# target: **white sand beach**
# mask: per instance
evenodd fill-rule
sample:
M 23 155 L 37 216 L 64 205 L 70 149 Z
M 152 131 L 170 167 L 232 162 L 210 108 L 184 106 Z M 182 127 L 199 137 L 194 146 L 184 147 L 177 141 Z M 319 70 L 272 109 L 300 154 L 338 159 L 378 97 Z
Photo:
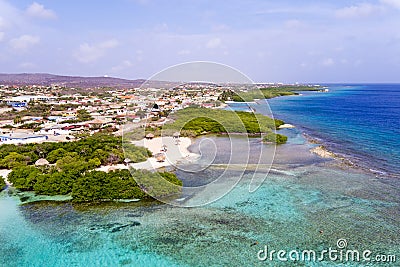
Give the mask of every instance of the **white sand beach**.
M 151 151 L 153 155 L 154 156 L 143 162 L 137 163 L 130 163 L 129 166 L 133 168 L 138 169 L 152 170 L 173 165 L 177 164 L 179 161 L 188 160 L 193 160 L 199 157 L 199 155 L 189 152 L 188 148 L 192 143 L 191 139 L 186 137 L 180 137 L 179 139 L 175 139 L 172 137 L 157 137 L 159 138 L 147 139 L 143 139 L 139 141 L 133 141 L 132 144 L 139 146 L 145 147 Z M 108 172 L 109 171 L 119 169 L 128 169 L 128 166 L 123 164 L 117 164 L 119 165 L 106 166 L 102 166 L 96 169 L 96 170 Z M 165 161 L 160 162 L 154 157 L 157 153 L 163 153 L 165 156 Z M 164 145 L 166 150 L 167 151 L 163 151 Z
M 164 153 L 165 157 L 165 161 L 159 163 L 155 157 L 149 158 L 146 162 L 136 163 L 130 164 L 130 166 L 136 169 L 155 169 L 168 166 L 174 165 L 178 162 L 182 160 L 188 160 L 197 158 L 199 156 L 196 154 L 188 152 L 188 147 L 192 144 L 191 139 L 186 137 L 182 137 L 175 139 L 172 137 L 160 137 L 147 140 L 149 139 L 144 139 L 137 141 L 131 142 L 135 145 L 145 147 L 151 151 L 153 155 L 160 153 Z M 166 151 L 162 151 L 165 145 Z
M 0 176 L 4 178 L 6 185 L 10 185 L 10 183 L 7 179 L 8 174 L 13 170 L 3 169 L 1 169 L 0 172 Z
M 280 129 L 295 128 L 295 126 L 290 124 L 285 123 L 285 124 L 279 126 L 278 128 Z

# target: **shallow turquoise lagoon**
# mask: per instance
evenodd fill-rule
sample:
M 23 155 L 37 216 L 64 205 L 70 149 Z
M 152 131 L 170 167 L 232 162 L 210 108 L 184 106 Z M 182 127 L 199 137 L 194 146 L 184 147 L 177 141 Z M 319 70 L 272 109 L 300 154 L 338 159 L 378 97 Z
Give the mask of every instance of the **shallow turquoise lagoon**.
M 72 205 L 68 203 L 56 203 L 44 202 L 20 205 L 17 197 L 3 192 L 0 198 L 0 266 L 287 266 L 288 262 L 258 260 L 257 253 L 266 246 L 276 250 L 310 250 L 321 251 L 330 247 L 335 248 L 338 239 L 346 239 L 349 249 L 370 250 L 376 254 L 400 255 L 399 189 L 392 181 L 378 178 L 361 170 L 349 169 L 333 161 L 321 160 L 308 152 L 309 145 L 293 143 L 278 148 L 275 164 L 261 187 L 254 193 L 248 193 L 248 185 L 253 173 L 246 173 L 239 184 L 228 194 L 219 200 L 202 208 L 178 208 L 154 202 L 124 203 L 113 203 L 98 205 Z M 290 266 L 365 266 L 379 264 L 362 262 L 333 262 L 326 260 L 321 262 L 297 261 L 290 262 Z M 395 266 L 386 264 L 380 266 Z

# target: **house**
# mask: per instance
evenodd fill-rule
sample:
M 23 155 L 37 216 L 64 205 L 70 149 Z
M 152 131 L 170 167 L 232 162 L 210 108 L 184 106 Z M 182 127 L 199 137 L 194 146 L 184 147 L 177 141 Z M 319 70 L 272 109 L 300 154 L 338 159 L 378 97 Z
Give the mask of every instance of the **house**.
M 149 133 L 144 137 L 149 140 L 150 140 L 154 138 L 155 137 L 154 134 L 150 133 Z
M 54 124 L 56 125 L 51 125 L 47 126 L 39 131 L 40 134 L 49 135 L 47 134 L 56 135 L 67 135 L 71 133 L 69 130 L 65 130 L 61 129 L 65 127 L 65 125 Z
M 42 142 L 48 140 L 48 136 L 46 135 L 40 135 L 21 133 L 11 133 L 4 135 L 0 135 L 0 144 L 22 144 L 33 143 Z
M 42 101 L 44 102 L 53 101 L 57 99 L 57 97 L 51 96 L 52 97 L 46 96 L 40 96 L 28 95 L 25 95 L 21 96 L 16 96 L 5 100 L 7 104 L 8 105 L 14 107 L 26 107 L 30 101 Z

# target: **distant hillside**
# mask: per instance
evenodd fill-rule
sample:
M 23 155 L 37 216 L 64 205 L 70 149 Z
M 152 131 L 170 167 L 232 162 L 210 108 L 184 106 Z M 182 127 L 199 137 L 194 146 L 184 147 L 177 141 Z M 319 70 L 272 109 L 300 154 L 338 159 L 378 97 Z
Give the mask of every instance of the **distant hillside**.
M 7 85 L 44 85 L 42 86 L 56 85 L 68 87 L 83 88 L 105 87 L 126 88 L 132 88 L 139 87 L 146 81 L 142 79 L 134 80 L 129 80 L 117 78 L 109 77 L 83 77 L 67 76 L 63 76 L 48 74 L 32 74 L 24 73 L 22 74 L 0 74 L 0 84 Z M 156 84 L 159 82 L 155 82 Z

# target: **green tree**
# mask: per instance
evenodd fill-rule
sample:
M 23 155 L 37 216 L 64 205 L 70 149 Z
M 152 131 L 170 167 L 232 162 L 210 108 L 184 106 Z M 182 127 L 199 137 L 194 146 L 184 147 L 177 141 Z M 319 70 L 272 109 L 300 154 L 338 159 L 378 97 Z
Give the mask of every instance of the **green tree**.
M 14 124 L 18 124 L 22 123 L 22 120 L 20 115 L 17 115 L 14 119 L 14 121 L 13 119 Z
M 68 173 L 69 174 L 77 178 L 78 177 L 85 172 L 90 169 L 90 166 L 88 162 L 84 161 L 78 157 L 75 157 L 67 156 L 58 160 L 56 163 L 56 167 L 59 171 Z
M 58 160 L 62 158 L 68 153 L 65 149 L 61 148 L 54 150 L 49 153 L 46 158 L 49 162 L 50 163 L 54 163 Z
M 88 121 L 93 119 L 93 118 L 87 110 L 83 109 L 77 111 L 77 119 L 80 121 Z
M 146 161 L 147 158 L 152 156 L 152 154 L 147 148 L 139 147 L 129 143 L 125 143 L 124 146 L 124 150 L 126 157 L 132 161 L 133 162 L 141 162 Z
M 98 167 L 101 166 L 101 162 L 100 159 L 96 158 L 92 158 L 94 159 L 90 159 L 88 162 L 88 169 L 93 169 Z
M 172 117 L 175 121 L 173 123 L 164 125 L 164 129 L 186 130 L 195 132 L 197 136 L 204 133 L 223 133 L 227 132 L 232 133 L 244 133 L 255 134 L 266 133 L 276 128 L 276 123 L 273 119 L 261 114 L 246 112 L 236 112 L 224 110 L 217 110 L 202 108 L 192 108 L 190 107 L 174 113 Z
M 105 151 L 102 149 L 96 149 L 92 154 L 92 156 L 98 159 L 99 159 L 102 164 L 105 164 L 108 157 L 109 153 Z
M 93 171 L 81 176 L 77 179 L 73 186 L 72 193 L 73 200 L 77 202 L 92 201 L 100 200 L 109 199 L 109 181 L 107 173 L 97 171 Z
M 23 155 L 16 152 L 12 152 L 5 156 L 4 158 L 1 162 L 0 165 L 6 168 L 11 169 L 21 166 L 26 165 L 30 162 L 31 159 L 28 157 Z
M 63 172 L 57 172 L 50 174 L 44 174 L 37 176 L 37 180 L 33 187 L 34 191 L 38 194 L 49 195 L 65 195 L 71 193 L 73 185 L 75 178 L 67 173 Z
M 286 143 L 288 138 L 286 136 L 279 134 L 277 134 L 273 132 L 269 132 L 263 137 L 263 141 L 265 142 L 274 143 L 278 145 Z
M 21 166 L 13 169 L 11 173 L 8 176 L 8 180 L 12 183 L 15 188 L 22 190 L 33 190 L 33 187 L 35 184 L 38 176 L 43 174 L 36 167 L 32 166 Z
M 136 112 L 135 115 L 140 117 L 140 119 L 146 118 L 146 112 L 141 110 L 140 110 Z
M 0 178 L 0 190 L 1 192 L 4 188 L 6 184 L 4 179 L 1 175 Z

